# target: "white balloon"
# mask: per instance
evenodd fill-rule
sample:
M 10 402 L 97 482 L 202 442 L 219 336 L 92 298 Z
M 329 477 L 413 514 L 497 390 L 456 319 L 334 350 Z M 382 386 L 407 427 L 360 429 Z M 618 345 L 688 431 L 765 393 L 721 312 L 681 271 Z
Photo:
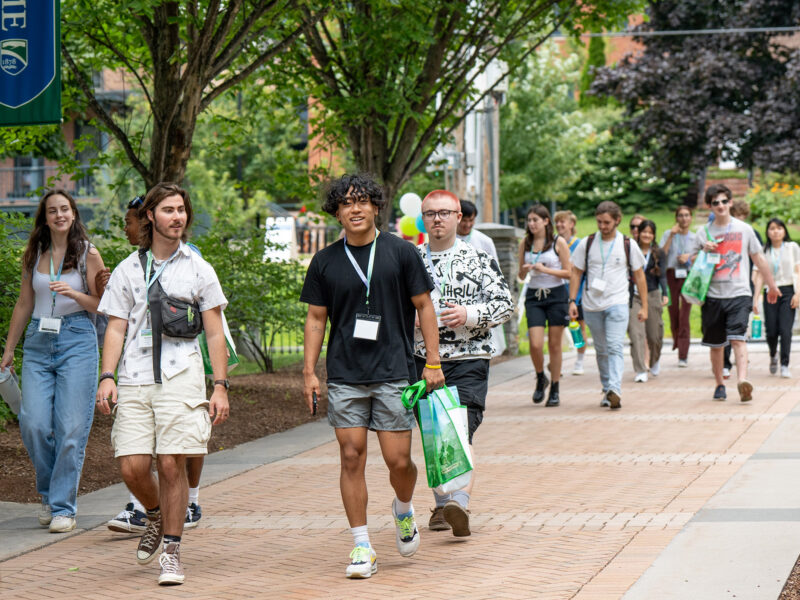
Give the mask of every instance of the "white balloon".
M 404 215 L 410 216 L 413 218 L 420 214 L 422 201 L 419 195 L 412 192 L 410 192 L 403 195 L 400 199 L 400 208 Z

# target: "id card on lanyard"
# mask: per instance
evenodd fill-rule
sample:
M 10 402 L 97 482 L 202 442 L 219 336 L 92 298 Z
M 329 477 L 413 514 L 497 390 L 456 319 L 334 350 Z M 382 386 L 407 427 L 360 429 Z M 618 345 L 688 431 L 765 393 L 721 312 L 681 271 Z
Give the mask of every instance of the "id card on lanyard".
M 41 317 L 40 319 L 38 331 L 46 333 L 59 334 L 61 326 L 61 317 L 53 317 L 57 292 L 51 291 L 52 298 L 51 309 L 51 317 Z M 57 275 L 54 271 L 53 254 L 53 250 L 51 247 L 50 256 L 50 282 L 59 281 L 61 276 L 65 257 L 63 255 Z
M 355 323 L 353 333 L 353 338 L 371 341 L 377 341 L 379 332 L 381 319 L 380 315 L 372 314 L 371 315 L 369 305 L 371 280 L 373 269 L 376 250 L 376 245 L 379 232 L 376 228 L 375 237 L 372 243 L 370 251 L 367 273 L 366 276 L 347 246 L 347 240 L 345 235 L 344 242 L 344 248 L 347 256 L 366 289 L 365 313 L 357 313 L 355 316 Z
M 611 257 L 617 238 L 616 233 L 613 241 L 612 241 L 607 254 L 605 254 L 603 250 L 604 246 L 604 242 L 601 236 L 600 243 L 600 250 L 602 265 L 601 275 L 598 279 L 597 275 L 593 277 L 590 286 L 593 291 L 600 293 L 604 292 L 606 289 L 607 283 L 604 278 L 605 274 L 605 269 L 607 261 Z

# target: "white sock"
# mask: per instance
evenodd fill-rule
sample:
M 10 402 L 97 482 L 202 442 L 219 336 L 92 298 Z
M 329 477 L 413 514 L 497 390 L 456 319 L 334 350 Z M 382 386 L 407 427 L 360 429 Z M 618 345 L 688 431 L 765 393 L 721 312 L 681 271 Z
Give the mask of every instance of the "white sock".
M 396 498 L 395 501 L 395 510 L 397 515 L 403 515 L 415 512 L 414 511 L 412 501 L 407 502 L 403 502 Z
M 365 545 L 370 546 L 370 542 L 368 532 L 368 525 L 363 525 L 365 526 L 353 527 L 350 529 L 353 536 L 354 541 L 354 545 Z
M 131 493 L 130 496 L 130 501 L 133 505 L 133 509 L 136 510 L 146 513 L 146 510 L 139 500 Z
M 189 488 L 188 500 L 188 504 L 199 504 L 198 500 L 199 498 L 199 486 L 194 488 Z
M 581 365 L 583 364 L 584 356 L 583 354 L 578 354 L 576 360 L 576 365 Z

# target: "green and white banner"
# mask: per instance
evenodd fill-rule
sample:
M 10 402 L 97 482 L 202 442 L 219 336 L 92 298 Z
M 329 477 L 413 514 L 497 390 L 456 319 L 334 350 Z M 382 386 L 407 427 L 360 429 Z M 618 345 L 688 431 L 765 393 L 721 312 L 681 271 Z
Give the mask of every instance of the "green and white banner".
M 60 29 L 60 2 L 56 0 L 0 0 L 0 126 L 13 126 L 57 123 L 61 121 Z

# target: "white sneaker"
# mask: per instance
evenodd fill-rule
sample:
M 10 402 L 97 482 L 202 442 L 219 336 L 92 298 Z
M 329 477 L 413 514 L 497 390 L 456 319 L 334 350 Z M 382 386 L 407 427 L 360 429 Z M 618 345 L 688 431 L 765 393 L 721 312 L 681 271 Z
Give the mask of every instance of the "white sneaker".
M 346 570 L 346 578 L 368 578 L 377 571 L 377 556 L 375 550 L 370 546 L 364 546 L 356 545 L 350 555 L 351 561 Z
M 396 527 L 396 543 L 399 553 L 405 557 L 411 557 L 417 550 L 420 543 L 420 537 L 413 514 L 402 519 L 398 518 L 395 508 L 395 504 L 393 499 L 392 504 L 392 514 Z
M 724 368 L 723 367 L 722 374 L 724 379 L 726 379 L 730 378 L 730 369 Z
M 781 366 L 780 375 L 783 378 L 791 378 L 791 374 L 788 366 Z
M 571 374 L 577 376 L 584 375 L 585 371 L 584 370 L 583 360 L 581 359 L 577 359 L 575 363 Z
M 42 500 L 41 506 L 37 514 L 38 521 L 42 527 L 48 527 L 52 521 L 51 507 Z
M 773 375 L 777 373 L 778 369 L 778 359 L 777 355 L 770 357 L 769 369 L 769 373 Z
M 650 368 L 650 374 L 654 377 L 658 376 L 660 372 L 660 361 L 656 361 Z
M 648 377 L 646 372 L 640 372 L 642 373 L 637 373 L 635 377 L 634 378 L 634 382 L 646 382 L 648 381 Z
M 65 533 L 74 530 L 76 526 L 76 522 L 75 518 L 64 515 L 58 515 L 53 517 L 49 525 L 49 531 L 52 533 Z
M 678 367 L 681 368 L 688 368 L 688 360 L 684 359 L 678 361 Z

